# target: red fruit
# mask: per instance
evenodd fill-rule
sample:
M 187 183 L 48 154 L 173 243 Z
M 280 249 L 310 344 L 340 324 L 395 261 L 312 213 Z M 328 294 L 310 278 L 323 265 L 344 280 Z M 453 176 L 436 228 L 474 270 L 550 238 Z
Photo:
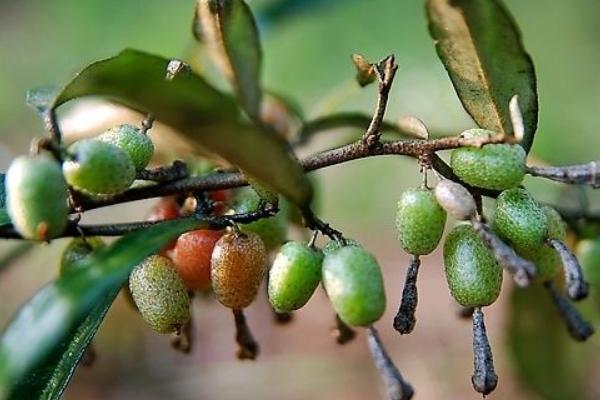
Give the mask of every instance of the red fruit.
M 210 285 L 210 279 L 211 257 L 216 242 L 223 236 L 224 231 L 204 230 L 195 230 L 183 234 L 178 238 L 174 247 L 169 255 L 174 263 L 179 274 L 182 278 L 187 289 L 191 291 L 195 291 L 204 289 Z
M 164 197 L 155 205 L 151 211 L 148 221 L 156 221 L 174 219 L 180 216 L 180 207 L 178 203 L 174 197 Z
M 180 206 L 177 201 L 174 197 L 170 196 L 171 197 L 164 197 L 153 207 L 147 220 L 150 221 L 155 221 L 168 220 L 177 218 L 181 215 L 180 210 Z M 174 248 L 176 241 L 172 241 L 163 248 L 159 253 L 161 255 L 165 255 L 165 252 Z
M 222 189 L 220 190 L 210 191 L 210 198 L 214 205 L 213 209 L 213 213 L 217 215 L 222 215 L 226 208 L 226 203 L 230 200 L 231 196 L 230 190 L 226 189 Z

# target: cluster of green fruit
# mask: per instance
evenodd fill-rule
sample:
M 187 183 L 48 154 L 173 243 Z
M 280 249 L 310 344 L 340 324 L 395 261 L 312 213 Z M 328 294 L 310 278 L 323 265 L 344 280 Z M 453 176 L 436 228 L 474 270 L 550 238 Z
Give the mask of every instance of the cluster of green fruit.
M 120 193 L 129 188 L 136 178 L 136 174 L 147 166 L 154 152 L 154 145 L 147 135 L 133 125 L 120 125 L 92 139 L 81 140 L 61 151 L 64 161 L 62 165 L 47 154 L 39 154 L 19 157 L 13 161 L 6 174 L 7 209 L 15 229 L 26 239 L 45 241 L 60 236 L 66 228 L 70 211 L 68 200 L 68 187 L 87 195 L 96 196 L 108 196 Z
M 499 296 L 503 278 L 502 261 L 491 244 L 485 241 L 475 225 L 484 222 L 483 216 L 478 212 L 474 198 L 468 190 L 460 184 L 442 179 L 432 191 L 425 186 L 408 190 L 403 193 L 398 203 L 396 222 L 401 246 L 418 261 L 418 257 L 432 252 L 440 242 L 448 213 L 460 222 L 446 237 L 443 250 L 446 278 L 451 295 L 461 306 L 477 309 L 477 317 L 473 319 L 479 326 L 476 337 L 483 331 L 483 315 L 479 309 L 493 303 Z M 497 197 L 491 225 L 492 234 L 496 235 L 520 257 L 535 265 L 535 274 L 531 277 L 533 283 L 546 283 L 556 278 L 563 262 L 561 255 L 549 242 L 566 240 L 566 226 L 558 212 L 549 206 L 539 204 L 529 191 L 520 186 L 525 173 L 525 152 L 518 144 L 491 144 L 478 148 L 473 147 L 454 149 L 451 155 L 452 170 L 461 180 L 472 187 L 500 191 Z M 399 333 L 409 333 L 414 327 L 414 316 L 403 313 L 414 313 L 415 299 L 404 299 L 407 291 L 406 287 L 403 303 L 394 324 Z M 493 368 L 484 378 L 475 374 L 472 379 L 475 389 L 485 394 L 490 392 L 497 385 Z M 462 133 L 464 137 L 474 138 L 494 134 L 478 128 Z M 584 282 L 577 294 L 568 293 L 573 300 L 578 300 L 587 294 Z M 486 338 L 484 348 L 491 355 Z M 403 307 L 405 303 L 413 305 L 412 309 Z

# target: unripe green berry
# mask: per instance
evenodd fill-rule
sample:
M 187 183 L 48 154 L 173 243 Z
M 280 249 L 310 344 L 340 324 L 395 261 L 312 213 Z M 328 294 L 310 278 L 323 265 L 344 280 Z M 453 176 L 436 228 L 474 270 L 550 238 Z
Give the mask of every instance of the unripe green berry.
M 130 187 L 135 178 L 135 168 L 131 159 L 126 152 L 112 144 L 92 139 L 85 139 L 75 143 L 69 148 L 69 152 L 75 159 L 63 162 L 63 172 L 67 182 L 77 190 L 90 194 L 103 195 L 118 194 Z
M 146 259 L 134 269 L 129 278 L 129 286 L 134 301 L 144 321 L 154 330 L 161 333 L 170 333 L 179 331 L 190 319 L 190 300 L 182 279 L 177 273 L 174 264 L 166 257 L 155 255 Z
M 252 232 L 258 234 L 263 241 L 268 250 L 273 250 L 281 246 L 286 239 L 288 225 L 285 214 L 280 209 L 275 216 L 263 218 L 248 224 L 244 224 L 240 225 L 240 230 L 244 232 Z M 235 213 L 246 213 L 256 211 L 260 201 L 260 197 L 250 188 L 243 188 L 237 193 L 235 201 Z
M 258 290 L 266 271 L 267 254 L 264 244 L 258 235 L 252 232 L 231 232 L 220 238 L 215 245 L 211 259 L 211 279 L 213 286 L 213 290 L 218 301 L 228 308 L 240 310 L 251 304 L 257 296 Z
M 555 277 L 557 273 L 561 270 L 562 264 L 560 256 L 556 250 L 544 243 L 538 247 L 533 249 L 523 248 L 525 249 L 516 249 L 518 254 L 522 257 L 534 263 L 536 267 L 536 273 L 534 277 L 534 282 L 538 282 L 543 283 L 548 281 Z
M 463 181 L 474 186 L 494 190 L 502 190 L 511 188 L 520 184 L 524 178 L 526 153 L 520 145 L 500 144 L 487 144 L 480 148 L 470 147 L 463 147 L 453 150 L 451 156 L 451 166 L 454 173 Z M 494 135 L 494 132 L 481 129 L 473 129 L 463 132 L 463 137 L 472 138 Z
M 552 207 L 547 205 L 543 205 L 542 208 L 543 211 L 546 216 L 548 224 L 548 228 L 547 237 L 550 239 L 554 239 L 564 241 L 566 238 L 566 225 L 564 221 L 558 212 Z
M 513 188 L 502 192 L 497 199 L 494 217 L 494 229 L 504 238 L 509 240 L 517 249 L 534 249 L 540 246 L 546 237 L 548 232 L 548 223 L 546 215 L 544 211 L 539 204 L 527 190 L 522 188 Z
M 321 267 L 323 259 L 323 254 L 317 249 L 308 246 L 299 242 L 288 242 L 282 246 L 275 258 L 269 273 L 268 290 L 268 295 L 270 303 L 277 312 L 288 312 L 299 309 L 306 304 L 314 292 L 321 280 Z
M 11 163 L 6 175 L 7 211 L 16 230 L 26 239 L 39 240 L 48 240 L 61 235 L 64 231 L 68 221 L 69 209 L 67 199 L 67 185 L 58 163 L 43 154 L 32 157 L 20 156 Z
M 106 246 L 102 238 L 94 237 L 87 237 L 85 238 L 74 238 L 69 242 L 67 246 L 63 251 L 60 264 L 60 274 L 61 276 L 77 268 L 77 263 L 92 253 Z
M 500 292 L 502 281 L 502 270 L 493 256 L 471 225 L 463 224 L 455 227 L 446 238 L 444 246 L 444 256 L 445 272 L 449 289 L 452 296 L 459 304 L 465 307 L 479 307 L 491 304 L 496 300 Z
M 335 311 L 346 324 L 353 326 L 367 326 L 380 319 L 385 310 L 386 300 L 381 270 L 375 258 L 361 247 L 353 246 L 345 246 L 324 257 L 322 271 L 323 284 Z
M 584 275 L 594 290 L 600 290 L 600 237 L 595 237 L 597 238 L 583 240 L 578 243 L 576 249 L 576 254 L 582 268 Z
M 99 136 L 98 140 L 115 145 L 127 153 L 130 157 L 135 167 L 136 171 L 141 171 L 149 164 L 154 152 L 154 146 L 150 138 L 135 126 L 129 124 L 125 124 L 112 128 Z
M 447 179 L 443 179 L 435 186 L 434 193 L 437 201 L 441 207 L 455 219 L 462 221 L 471 219 L 477 212 L 475 200 L 470 192 L 463 186 Z
M 328 255 L 343 247 L 352 246 L 358 247 L 362 247 L 362 245 L 357 241 L 353 239 L 346 239 L 343 241 L 331 240 L 322 248 L 322 252 L 324 255 Z
M 425 188 L 412 188 L 403 192 L 398 202 L 396 216 L 396 225 L 398 232 L 398 238 L 404 250 L 410 254 L 419 255 L 423 255 L 431 253 L 437 246 L 441 238 L 446 220 L 446 213 L 440 206 L 437 201 L 433 192 Z

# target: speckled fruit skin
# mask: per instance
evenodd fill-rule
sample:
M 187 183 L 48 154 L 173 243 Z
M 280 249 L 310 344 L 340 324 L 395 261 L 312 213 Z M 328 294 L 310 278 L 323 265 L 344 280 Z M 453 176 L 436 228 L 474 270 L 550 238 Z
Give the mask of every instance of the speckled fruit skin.
M 576 255 L 582 267 L 586 279 L 596 291 L 600 290 L 600 237 L 583 240 L 578 243 L 576 247 Z
M 453 150 L 451 154 L 451 166 L 454 173 L 462 180 L 470 185 L 493 190 L 503 190 L 517 186 L 522 182 L 525 172 L 525 165 L 526 153 L 520 145 L 498 144 L 488 144 L 480 148 L 470 147 L 464 147 Z M 481 129 L 472 129 L 462 133 L 463 137 L 479 137 L 489 135 L 495 135 L 495 133 Z
M 362 247 L 360 243 L 354 239 L 350 239 L 346 238 L 344 242 L 341 241 L 331 240 L 322 248 L 322 253 L 325 255 L 331 254 L 340 248 L 348 246 Z
M 163 256 L 155 255 L 145 260 L 132 271 L 129 280 L 129 287 L 134 301 L 144 321 L 154 330 L 161 333 L 170 333 L 179 331 L 190 318 L 190 300 L 182 279 L 178 274 L 172 261 Z
M 323 284 L 334 309 L 342 320 L 350 326 L 367 326 L 380 319 L 385 310 L 386 300 L 381 270 L 375 258 L 369 253 L 360 247 L 354 246 L 345 246 L 324 257 L 322 269 L 322 276 Z
M 498 297 L 501 289 L 502 279 L 502 269 L 474 230 L 471 225 L 463 224 L 455 227 L 446 238 L 444 246 L 444 259 L 446 278 L 451 295 L 459 304 L 465 307 L 477 307 L 492 304 Z
M 135 168 L 131 159 L 124 151 L 112 144 L 92 139 L 87 139 L 74 143 L 69 149 L 69 153 L 74 156 L 74 160 L 70 160 L 63 163 L 63 172 L 67 182 L 77 190 L 90 194 L 104 195 L 117 194 L 122 192 L 131 186 L 135 178 Z
M 566 225 L 564 221 L 560 215 L 555 209 L 551 207 L 546 205 L 542 205 L 541 207 L 546 217 L 548 225 L 547 237 L 551 239 L 555 239 L 563 241 L 566 240 Z
M 224 235 L 216 244 L 211 259 L 211 279 L 216 297 L 219 302 L 228 308 L 240 310 L 250 305 L 257 295 L 260 284 L 266 272 L 267 255 L 265 246 L 260 237 L 252 232 L 232 232 Z
M 154 146 L 150 138 L 135 126 L 129 124 L 125 124 L 112 128 L 99 136 L 98 140 L 115 145 L 128 154 L 134 165 L 136 171 L 141 171 L 148 165 L 154 153 Z
M 543 244 L 538 247 L 533 249 L 515 249 L 520 256 L 534 263 L 537 269 L 533 281 L 539 283 L 543 283 L 548 281 L 555 277 L 557 273 L 561 270 L 562 262 L 558 253 L 552 248 L 545 244 Z
M 502 192 L 497 198 L 493 224 L 495 230 L 504 238 L 509 240 L 517 249 L 534 249 L 538 247 L 542 244 L 548 233 L 548 220 L 544 211 L 533 197 L 526 189 L 520 188 L 513 188 Z
M 179 274 L 182 278 L 187 289 L 191 291 L 196 291 L 206 289 L 210 284 L 211 257 L 216 243 L 223 235 L 224 231 L 204 230 L 195 230 L 183 234 L 179 236 L 173 249 L 169 254 L 170 258 L 174 263 Z
M 446 220 L 446 212 L 441 207 L 437 201 L 433 192 L 425 188 L 412 188 L 403 192 L 397 204 L 396 219 L 396 225 L 398 232 L 398 237 L 402 247 L 406 252 L 416 255 L 423 255 L 431 253 L 437 246 L 442 236 Z
M 276 249 L 284 243 L 287 233 L 287 222 L 285 214 L 280 210 L 276 215 L 268 218 L 263 218 L 252 223 L 240 225 L 240 229 L 244 232 L 252 232 L 257 234 L 261 237 L 268 251 Z M 255 211 L 259 204 L 260 198 L 251 188 L 244 188 L 237 193 L 234 208 L 236 213 L 245 213 Z
M 106 246 L 105 243 L 101 238 L 95 237 L 89 237 L 87 238 L 73 238 L 68 244 L 62 253 L 60 265 L 60 274 L 61 276 L 77 268 L 77 263 L 92 253 Z
M 323 258 L 323 253 L 317 249 L 308 246 L 302 243 L 293 241 L 283 245 L 275 258 L 272 266 L 269 272 L 268 291 L 269 300 L 274 309 L 278 312 L 289 312 L 303 307 L 308 301 L 314 292 L 321 280 L 321 269 Z
M 39 155 L 32 157 L 22 156 L 15 159 L 8 169 L 5 182 L 6 186 L 7 211 L 15 228 L 24 238 L 34 240 L 49 240 L 62 234 L 66 227 L 69 213 L 67 198 L 67 185 L 61 171 L 59 164 L 52 160 L 47 155 Z

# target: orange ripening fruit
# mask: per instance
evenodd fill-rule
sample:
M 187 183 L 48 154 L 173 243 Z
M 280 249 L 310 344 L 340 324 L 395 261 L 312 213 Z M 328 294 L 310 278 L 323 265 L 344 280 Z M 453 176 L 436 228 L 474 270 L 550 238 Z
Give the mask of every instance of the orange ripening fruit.
M 210 279 L 211 257 L 216 243 L 223 235 L 224 231 L 204 230 L 196 230 L 182 234 L 177 240 L 173 250 L 168 254 L 174 263 L 179 274 L 182 278 L 187 289 L 191 291 L 201 290 L 207 288 L 210 284 Z

